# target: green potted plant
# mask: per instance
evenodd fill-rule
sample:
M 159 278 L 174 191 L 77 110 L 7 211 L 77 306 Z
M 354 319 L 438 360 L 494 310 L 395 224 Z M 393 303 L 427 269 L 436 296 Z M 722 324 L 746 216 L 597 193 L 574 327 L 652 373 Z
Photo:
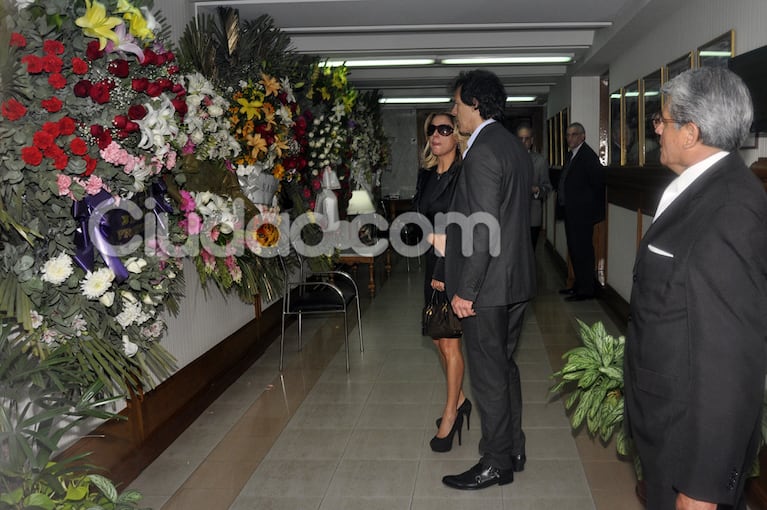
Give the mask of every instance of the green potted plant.
M 97 381 L 85 389 L 80 389 L 80 371 L 63 349 L 55 349 L 43 361 L 32 354 L 18 329 L 4 322 L 0 324 L 0 510 L 33 509 L 31 508 L 74 510 L 86 509 L 125 510 L 136 508 L 142 496 L 136 491 L 130 490 L 120 494 L 110 480 L 96 473 L 97 468 L 87 464 L 83 455 L 62 459 L 54 458 L 65 434 L 88 418 L 111 419 L 118 416 L 104 409 L 118 397 L 99 399 L 103 384 Z
M 570 413 L 570 419 L 573 429 L 577 429 L 584 423 L 590 436 L 599 438 L 602 442 L 607 443 L 616 435 L 616 448 L 619 455 L 633 459 L 638 478 L 641 479 L 641 468 L 638 457 L 633 454 L 633 445 L 628 435 L 624 421 L 624 390 L 623 367 L 625 340 L 623 336 L 615 337 L 607 333 L 602 322 L 596 322 L 593 326 L 589 326 L 577 318 L 579 333 L 583 345 L 570 350 L 563 355 L 565 365 L 551 376 L 558 380 L 551 388 L 551 393 L 561 393 L 565 398 L 564 405 Z

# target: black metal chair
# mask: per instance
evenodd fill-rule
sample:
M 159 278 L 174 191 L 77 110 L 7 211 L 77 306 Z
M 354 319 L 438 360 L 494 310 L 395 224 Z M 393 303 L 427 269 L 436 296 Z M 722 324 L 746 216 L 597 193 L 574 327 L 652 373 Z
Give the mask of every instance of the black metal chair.
M 304 315 L 342 313 L 344 320 L 344 341 L 346 360 L 346 371 L 350 372 L 348 322 L 348 313 L 353 301 L 356 305 L 357 323 L 361 352 L 364 352 L 359 294 L 357 286 L 352 276 L 343 271 L 335 270 L 310 273 L 304 266 L 304 259 L 298 255 L 292 254 L 298 261 L 298 274 L 292 271 L 288 259 L 280 257 L 284 278 L 280 346 L 280 356 L 279 371 L 283 370 L 284 344 L 286 318 L 291 315 L 298 315 L 298 351 L 302 350 L 302 319 Z

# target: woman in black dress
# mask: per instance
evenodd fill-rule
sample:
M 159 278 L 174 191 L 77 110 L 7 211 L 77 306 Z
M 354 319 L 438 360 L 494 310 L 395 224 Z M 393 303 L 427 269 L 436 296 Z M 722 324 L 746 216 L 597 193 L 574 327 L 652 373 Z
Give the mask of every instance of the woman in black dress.
M 459 145 L 459 136 L 453 115 L 449 113 L 432 113 L 427 117 L 424 127 L 427 142 L 422 155 L 422 168 L 419 170 L 414 204 L 418 212 L 426 217 L 433 226 L 436 213 L 447 213 L 461 165 L 461 149 Z M 452 447 L 454 434 L 458 432 L 460 442 L 460 429 L 465 417 L 468 429 L 471 410 L 471 403 L 465 396 L 462 389 L 464 365 L 460 336 L 456 338 L 433 338 L 434 343 L 439 353 L 446 376 L 447 396 L 442 416 L 437 421 L 438 429 L 437 433 L 430 443 L 432 450 L 440 452 L 449 451 Z M 438 262 L 438 255 L 431 247 L 426 254 L 424 295 L 426 303 L 430 301 L 434 291 L 445 292 L 444 282 L 443 264 Z

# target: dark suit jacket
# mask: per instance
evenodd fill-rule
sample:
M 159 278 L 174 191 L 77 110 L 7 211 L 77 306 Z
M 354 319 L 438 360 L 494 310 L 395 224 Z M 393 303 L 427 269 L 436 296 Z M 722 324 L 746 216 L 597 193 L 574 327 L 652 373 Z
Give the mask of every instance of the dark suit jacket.
M 663 212 L 644 235 L 636 260 L 625 361 L 626 414 L 648 479 L 658 479 L 695 498 L 732 505 L 747 476 L 760 438 L 760 418 L 764 393 L 767 322 L 767 197 L 760 182 L 756 179 L 737 154 L 730 154 L 706 171 Z
M 491 236 L 489 230 L 481 225 L 474 229 L 472 239 L 469 231 L 454 223 L 448 224 L 445 261 L 446 290 L 450 297 L 456 294 L 465 299 L 474 301 L 475 306 L 500 306 L 529 300 L 535 294 L 535 272 L 532 245 L 530 241 L 530 211 L 532 164 L 525 148 L 518 139 L 499 123 L 492 123 L 482 129 L 467 154 L 456 187 L 450 209 L 467 217 L 475 213 L 487 213 L 498 221 L 500 228 L 499 236 Z M 469 253 L 461 253 L 464 240 L 472 240 Z M 499 250 L 499 256 L 491 256 L 491 247 Z M 494 240 L 499 244 L 490 246 Z
M 606 207 L 605 200 L 605 169 L 593 149 L 584 142 L 569 164 L 564 184 L 565 200 L 565 217 L 568 221 L 597 223 L 604 220 Z

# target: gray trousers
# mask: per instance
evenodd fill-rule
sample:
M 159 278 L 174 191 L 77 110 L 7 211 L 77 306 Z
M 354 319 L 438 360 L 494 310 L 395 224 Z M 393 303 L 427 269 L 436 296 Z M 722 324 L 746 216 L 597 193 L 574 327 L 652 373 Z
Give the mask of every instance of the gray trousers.
M 463 331 L 471 382 L 472 393 L 481 418 L 482 428 L 481 450 L 482 454 L 481 463 L 485 466 L 493 466 L 500 469 L 511 469 L 513 456 L 525 454 L 525 438 L 522 428 L 522 403 L 520 377 L 518 367 L 513 357 L 520 336 L 527 302 L 507 306 L 475 308 L 476 315 L 462 320 Z

